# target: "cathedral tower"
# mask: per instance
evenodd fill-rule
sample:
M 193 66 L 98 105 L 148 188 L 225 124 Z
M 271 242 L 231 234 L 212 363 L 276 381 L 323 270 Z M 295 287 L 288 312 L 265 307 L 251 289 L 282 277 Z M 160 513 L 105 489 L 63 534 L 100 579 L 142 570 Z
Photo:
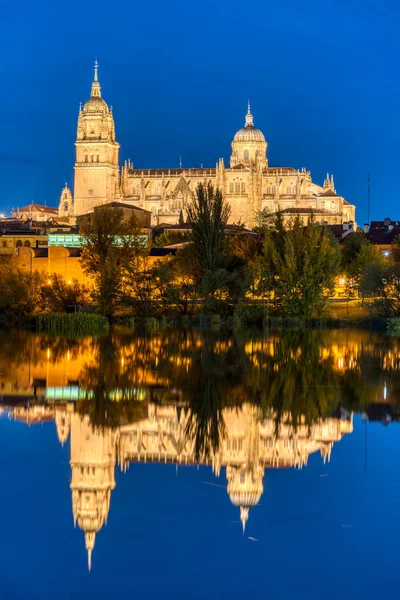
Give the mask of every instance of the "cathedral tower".
M 94 71 L 94 79 L 91 90 L 91 97 L 79 111 L 77 133 L 74 190 L 74 215 L 80 215 L 92 210 L 94 206 L 114 201 L 119 176 L 118 159 L 119 145 L 115 139 L 115 131 L 113 115 L 111 110 L 101 96 L 101 90 L 98 78 L 98 64 L 96 60 Z
M 72 195 L 70 190 L 66 182 L 61 194 L 60 198 L 59 207 L 58 212 L 59 210 L 59 217 L 68 217 L 74 215 L 74 207 Z
M 93 551 L 96 535 L 106 521 L 110 507 L 111 493 L 115 486 L 114 474 L 116 458 L 116 442 L 115 435 L 111 430 L 99 431 L 94 431 L 88 416 L 82 417 L 75 413 L 71 419 L 71 462 L 72 476 L 71 480 L 72 500 L 74 523 L 78 525 L 85 535 L 85 543 L 88 556 L 88 566 L 90 571 Z

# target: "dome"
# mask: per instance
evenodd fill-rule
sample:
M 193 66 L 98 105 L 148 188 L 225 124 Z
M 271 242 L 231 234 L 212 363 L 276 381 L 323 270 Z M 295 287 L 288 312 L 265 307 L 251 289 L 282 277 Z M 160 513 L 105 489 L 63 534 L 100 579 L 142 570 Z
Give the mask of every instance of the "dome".
M 109 111 L 107 103 L 100 97 L 95 97 L 90 98 L 84 105 L 84 113 L 108 113 Z
M 253 126 L 246 126 L 242 128 L 235 134 L 234 139 L 235 142 L 265 142 L 265 138 L 262 132 L 258 129 Z
M 258 128 L 254 127 L 253 120 L 253 116 L 250 110 L 250 103 L 248 103 L 248 109 L 245 120 L 245 126 L 236 133 L 234 137 L 234 142 L 261 142 L 265 143 L 265 138 L 263 133 Z
M 91 96 L 89 100 L 85 103 L 84 108 L 84 113 L 94 113 L 101 114 L 108 113 L 109 111 L 107 103 L 102 99 L 101 95 L 101 91 L 100 84 L 98 80 L 98 64 L 96 59 L 94 70 L 94 79 L 92 85 L 91 92 Z
M 263 489 L 255 491 L 236 491 L 229 493 L 230 500 L 234 506 L 240 506 L 249 507 L 257 505 L 260 500 L 262 493 Z

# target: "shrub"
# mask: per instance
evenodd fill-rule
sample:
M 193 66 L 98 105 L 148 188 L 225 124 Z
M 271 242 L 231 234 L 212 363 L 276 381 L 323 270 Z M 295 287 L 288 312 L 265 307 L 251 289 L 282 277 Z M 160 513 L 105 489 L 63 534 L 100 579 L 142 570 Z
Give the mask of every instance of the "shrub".
M 80 313 L 74 314 L 62 313 L 58 314 L 39 315 L 36 320 L 36 330 L 40 333 L 45 332 L 53 335 L 72 336 L 100 334 L 107 332 L 109 328 L 109 322 L 107 318 L 101 315 L 94 314 Z

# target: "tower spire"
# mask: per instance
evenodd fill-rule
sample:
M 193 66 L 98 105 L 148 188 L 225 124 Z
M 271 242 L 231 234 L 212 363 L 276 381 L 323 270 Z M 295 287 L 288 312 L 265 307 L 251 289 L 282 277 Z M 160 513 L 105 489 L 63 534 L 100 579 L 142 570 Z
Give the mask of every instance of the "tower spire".
M 96 58 L 94 65 L 94 79 L 92 84 L 91 93 L 91 98 L 95 98 L 96 97 L 101 98 L 101 91 L 100 84 L 98 78 L 98 62 Z
M 244 535 L 245 531 L 246 523 L 248 519 L 249 509 L 248 507 L 241 506 L 240 509 L 240 519 L 242 523 L 243 533 Z
M 248 106 L 247 113 L 245 119 L 245 127 L 254 127 L 253 118 L 253 116 L 251 112 L 250 101 L 249 99 L 248 102 Z

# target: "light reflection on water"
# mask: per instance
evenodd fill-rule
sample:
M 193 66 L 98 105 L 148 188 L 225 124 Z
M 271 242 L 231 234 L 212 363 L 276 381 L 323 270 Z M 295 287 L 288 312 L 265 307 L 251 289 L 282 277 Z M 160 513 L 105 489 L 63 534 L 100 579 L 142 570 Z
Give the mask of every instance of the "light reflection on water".
M 144 334 L 115 330 L 107 337 L 76 340 L 54 339 L 21 332 L 0 336 L 0 418 L 8 417 L 10 428 L 21 422 L 31 426 L 54 422 L 59 443 L 67 448 L 71 472 L 70 485 L 73 521 L 83 533 L 89 571 L 95 561 L 97 535 L 104 527 L 113 508 L 117 466 L 124 474 L 132 463 L 173 465 L 177 468 L 208 464 L 218 479 L 202 483 L 222 487 L 235 509 L 237 525 L 245 533 L 255 508 L 261 505 L 267 471 L 307 467 L 310 455 L 319 455 L 323 464 L 328 464 L 342 438 L 352 435 L 354 413 L 360 413 L 364 422 L 373 421 L 386 425 L 397 422 L 400 384 L 400 344 L 397 339 L 361 331 L 293 331 L 229 335 L 220 332 L 168 330 Z M 258 537 L 248 536 L 249 541 L 258 542 Z M 368 441 L 365 434 L 364 444 L 366 453 Z

